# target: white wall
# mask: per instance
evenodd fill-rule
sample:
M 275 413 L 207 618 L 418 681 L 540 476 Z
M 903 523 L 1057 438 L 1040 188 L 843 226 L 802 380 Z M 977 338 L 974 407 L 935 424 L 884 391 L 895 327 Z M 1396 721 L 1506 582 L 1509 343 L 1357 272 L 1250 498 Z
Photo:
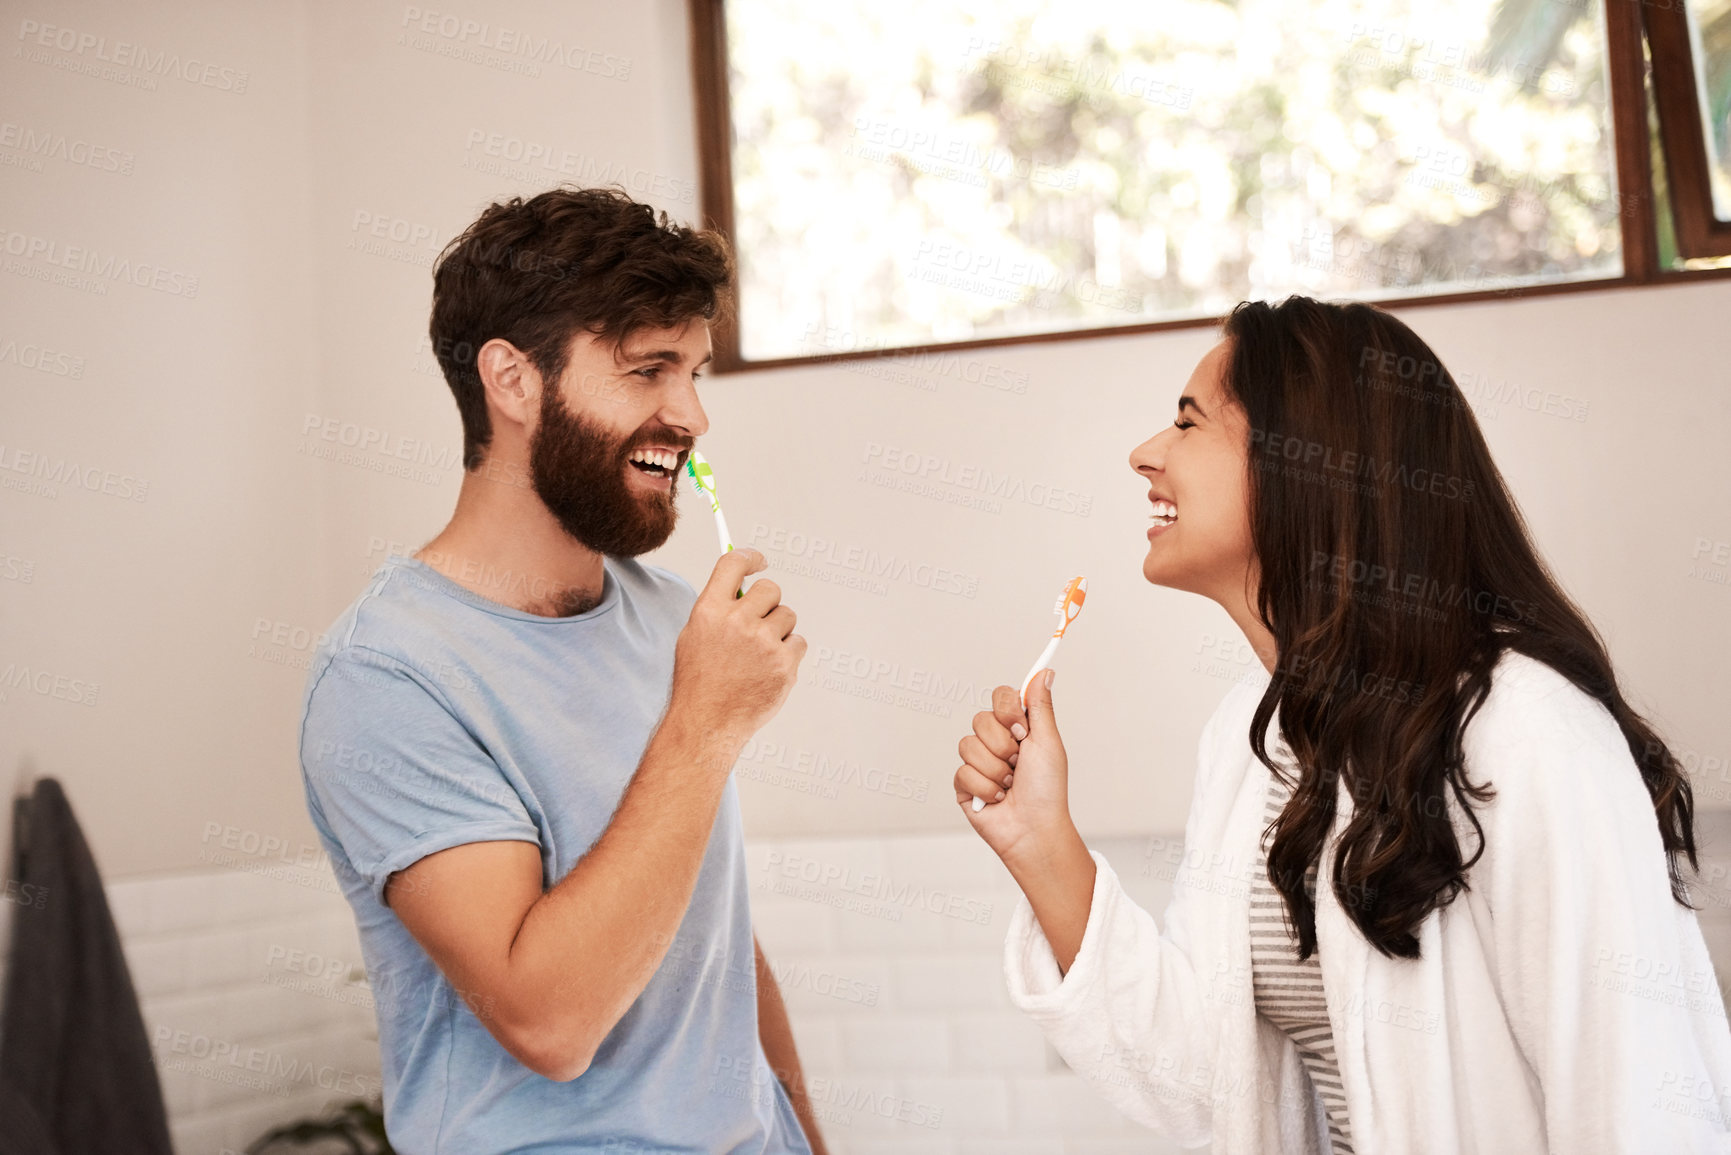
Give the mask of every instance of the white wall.
M 123 3 L 7 3 L 0 83 L 0 172 L 7 250 L 0 262 L 0 480 L 0 671 L 15 671 L 0 688 L 0 772 L 8 784 L 36 773 L 64 782 L 102 867 L 116 876 L 198 863 L 209 821 L 303 837 L 301 790 L 293 775 L 295 670 L 251 656 L 257 619 L 315 620 L 328 602 L 318 591 L 327 503 L 291 434 L 317 397 L 314 265 L 308 239 L 307 11 L 297 5 L 197 2 L 154 14 Z M 100 61 L 79 36 L 133 44 L 202 78 L 210 64 L 212 85 Z M 146 286 L 94 275 L 75 285 L 44 282 L 76 248 L 117 273 L 129 266 Z M 23 349 L 45 347 L 65 354 L 77 377 L 24 368 Z M 40 490 L 18 453 L 40 455 L 49 471 L 76 465 L 76 479 Z M 38 45 L 26 21 L 72 31 L 71 51 Z M 61 155 L 115 163 L 119 172 L 28 151 L 24 133 Z M 55 245 L 51 254 L 13 255 L 34 243 Z

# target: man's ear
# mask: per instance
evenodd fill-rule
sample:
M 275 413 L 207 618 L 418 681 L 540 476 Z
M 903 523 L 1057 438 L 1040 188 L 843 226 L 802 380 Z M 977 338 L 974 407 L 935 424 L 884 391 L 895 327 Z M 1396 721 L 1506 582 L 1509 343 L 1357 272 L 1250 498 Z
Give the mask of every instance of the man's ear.
M 502 337 L 486 341 L 477 354 L 477 366 L 488 408 L 496 421 L 507 420 L 527 431 L 531 429 L 539 412 L 543 383 L 539 372 L 527 354 Z

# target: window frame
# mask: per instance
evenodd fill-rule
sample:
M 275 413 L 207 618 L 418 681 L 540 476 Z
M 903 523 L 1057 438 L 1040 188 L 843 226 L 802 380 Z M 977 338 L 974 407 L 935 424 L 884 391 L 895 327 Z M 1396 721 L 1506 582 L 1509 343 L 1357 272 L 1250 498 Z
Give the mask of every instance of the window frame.
M 1643 50 L 1644 29 L 1653 55 L 1654 94 L 1659 110 L 1679 253 L 1684 258 L 1731 253 L 1731 226 L 1714 222 L 1682 0 L 1605 0 L 1607 63 L 1624 268 L 1622 275 L 1558 283 L 1441 294 L 1377 298 L 1379 308 L 1405 308 L 1675 283 L 1731 276 L 1731 268 L 1660 269 L 1647 102 L 1647 63 Z M 700 203 L 705 222 L 735 244 L 731 114 L 724 0 L 687 0 L 700 178 Z M 1219 325 L 1220 316 L 1197 317 L 751 360 L 741 357 L 735 308 L 732 320 L 713 329 L 714 371 L 724 373 L 945 351 L 1130 335 Z M 1700 250 L 1724 245 L 1714 254 Z M 1706 222 L 1698 215 L 1705 204 Z
M 1657 110 L 1679 255 L 1686 259 L 1731 256 L 1731 222 L 1721 221 L 1715 216 L 1709 172 L 1709 164 L 1695 78 L 1694 61 L 1684 0 L 1650 0 L 1642 5 L 1648 47 L 1651 54 L 1653 94 Z

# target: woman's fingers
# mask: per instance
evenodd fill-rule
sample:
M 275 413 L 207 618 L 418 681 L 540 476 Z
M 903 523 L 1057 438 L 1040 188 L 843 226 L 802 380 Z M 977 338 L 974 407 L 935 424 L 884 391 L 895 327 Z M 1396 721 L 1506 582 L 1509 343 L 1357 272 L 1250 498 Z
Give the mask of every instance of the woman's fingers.
M 1005 785 L 1012 772 L 1012 767 L 1003 759 L 992 754 L 977 735 L 966 735 L 958 745 L 958 750 L 965 763 L 999 786 Z
M 973 721 L 974 734 L 986 750 L 999 760 L 1007 760 L 1018 751 L 1018 743 L 1009 730 L 1002 726 L 992 713 L 982 711 L 975 715 Z
M 972 766 L 964 764 L 957 770 L 954 780 L 958 803 L 971 803 L 971 799 L 979 799 L 988 804 L 1002 800 L 1005 796 L 1005 791 L 1000 785 Z
M 1018 691 L 1012 687 L 1005 685 L 994 688 L 992 697 L 993 707 L 991 714 L 1002 729 L 1018 742 L 1026 736 L 1029 729 L 1027 715 L 1023 709 Z

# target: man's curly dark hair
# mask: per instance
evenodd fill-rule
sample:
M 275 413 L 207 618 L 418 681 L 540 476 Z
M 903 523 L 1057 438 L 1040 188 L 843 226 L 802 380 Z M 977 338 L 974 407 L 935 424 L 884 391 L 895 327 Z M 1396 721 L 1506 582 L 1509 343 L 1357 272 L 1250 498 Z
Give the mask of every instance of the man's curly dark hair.
M 518 197 L 491 205 L 442 251 L 433 268 L 434 290 L 429 332 L 434 352 L 456 400 L 464 431 L 464 468 L 471 472 L 480 466 L 492 432 L 477 366 L 478 351 L 489 339 L 503 338 L 524 351 L 547 382 L 557 382 L 565 368 L 573 339 L 586 331 L 615 346 L 639 328 L 673 328 L 693 319 L 727 321 L 732 308 L 733 257 L 725 238 L 716 232 L 673 224 L 665 213 L 631 199 L 622 189 L 561 187 L 525 199 Z

